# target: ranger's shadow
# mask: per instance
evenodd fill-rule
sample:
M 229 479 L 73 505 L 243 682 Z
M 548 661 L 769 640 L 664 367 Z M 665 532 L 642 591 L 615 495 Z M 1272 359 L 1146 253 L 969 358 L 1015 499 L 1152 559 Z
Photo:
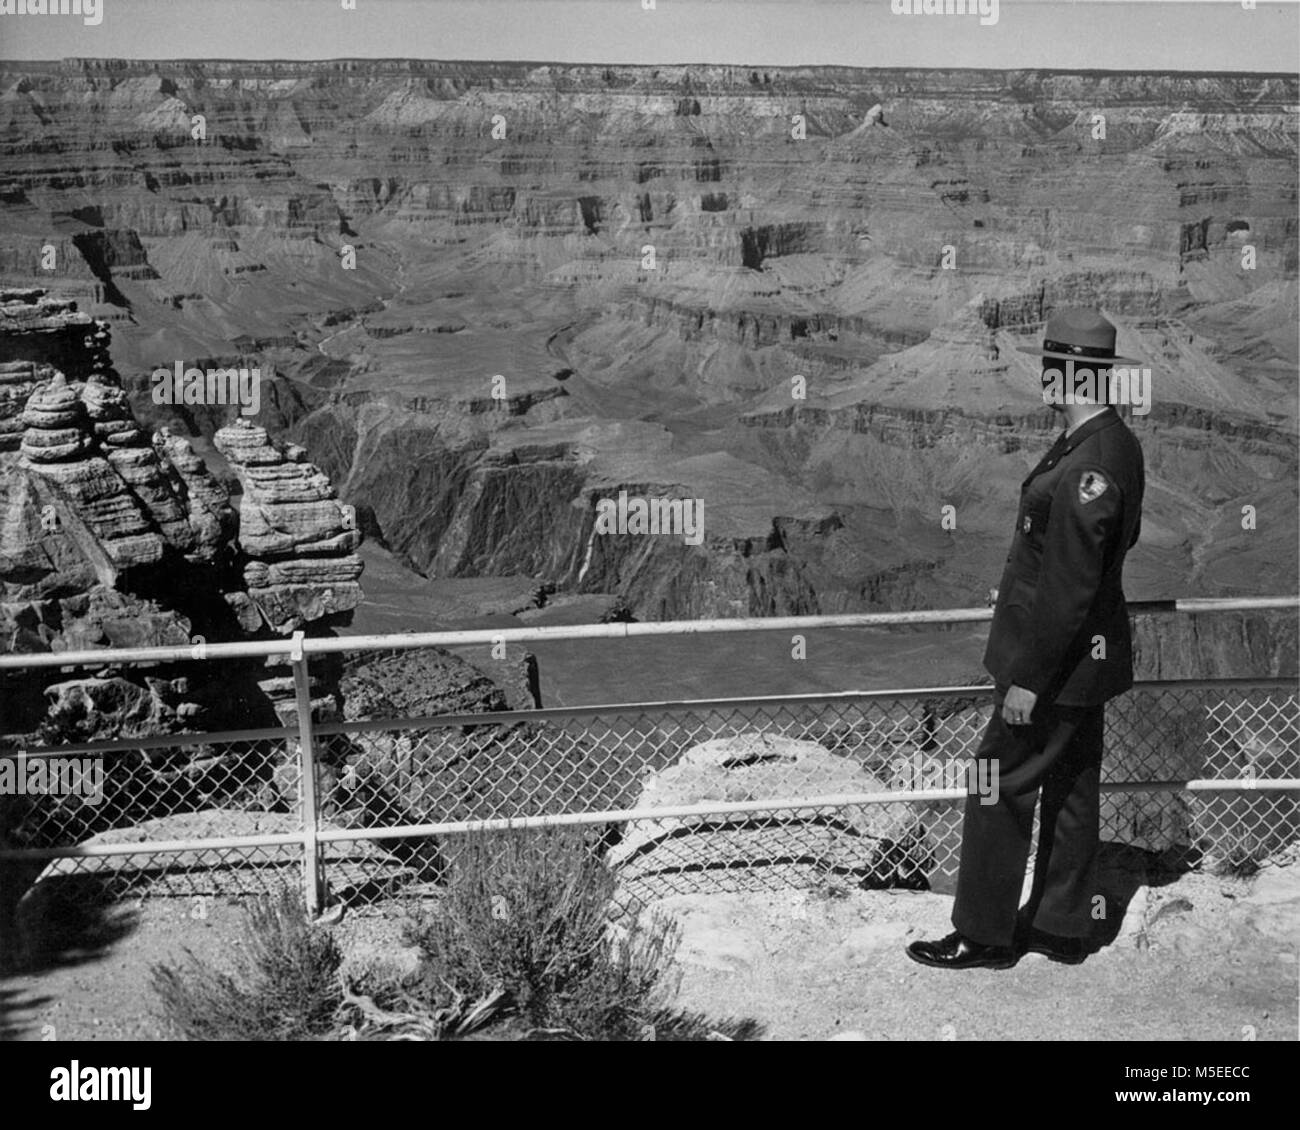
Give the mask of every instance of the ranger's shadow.
M 1098 851 L 1096 906 L 1097 912 L 1087 948 L 1091 953 L 1114 943 L 1123 927 L 1131 903 L 1140 886 L 1159 887 L 1172 883 L 1195 867 L 1199 855 L 1194 849 L 1179 847 L 1160 852 L 1152 851 L 1121 843 L 1103 842 Z M 1046 873 L 1040 844 L 1036 870 L 1038 879 L 1020 916 L 1022 923 L 1031 921 L 1043 897 L 1042 880 Z

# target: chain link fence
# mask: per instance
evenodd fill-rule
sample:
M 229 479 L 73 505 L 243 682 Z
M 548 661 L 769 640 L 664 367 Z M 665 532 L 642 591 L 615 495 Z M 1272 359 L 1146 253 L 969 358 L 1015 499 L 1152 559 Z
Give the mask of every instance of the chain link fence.
M 261 894 L 285 880 L 301 883 L 303 811 L 300 798 L 301 762 L 296 741 L 281 730 L 230 734 L 194 734 L 84 745 L 26 749 L 22 754 L 0 754 L 12 764 L 18 790 L 0 796 L 0 827 L 5 828 L 9 859 L 0 866 L 16 884 L 31 876 L 95 878 L 108 897 L 120 899 L 147 894 L 206 896 Z M 47 858 L 89 843 L 99 855 Z M 229 845 L 224 840 L 268 837 L 272 843 Z M 61 779 L 81 786 L 53 793 L 43 790 Z
M 222 734 L 189 734 L 25 751 L 25 772 L 37 761 L 89 759 L 100 764 L 101 795 L 3 795 L 0 879 L 12 899 L 40 876 L 92 878 L 109 898 L 174 894 L 196 898 L 255 894 L 287 883 L 305 884 L 309 905 L 379 906 L 436 889 L 470 837 L 490 831 L 570 822 L 614 869 L 626 894 L 645 899 L 686 892 L 847 885 L 945 888 L 955 874 L 965 798 L 991 785 L 970 767 L 992 705 L 988 686 L 524 711 L 362 721 Z M 1294 849 L 1300 829 L 1300 720 L 1295 681 L 1272 679 L 1141 684 L 1108 706 L 1101 839 L 1180 859 L 1181 865 L 1249 870 Z

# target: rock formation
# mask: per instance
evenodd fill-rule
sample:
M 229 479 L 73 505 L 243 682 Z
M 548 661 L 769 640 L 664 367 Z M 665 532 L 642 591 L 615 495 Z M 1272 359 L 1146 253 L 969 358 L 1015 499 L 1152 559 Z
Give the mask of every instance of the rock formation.
M 0 388 L 0 651 L 36 652 L 208 642 L 330 630 L 345 621 L 361 597 L 357 531 L 327 480 L 297 447 L 282 451 L 248 423 L 224 431 L 222 444 L 245 489 L 238 519 L 227 492 L 184 438 L 164 430 L 149 436 L 105 357 L 107 333 L 67 303 L 52 302 L 40 291 L 4 292 L 0 353 L 6 357 Z M 235 662 L 216 666 L 197 663 L 114 670 L 8 676 L 0 693 L 0 733 L 5 746 L 143 736 L 187 730 L 237 728 L 293 718 L 292 679 L 282 666 Z M 164 750 L 149 754 L 146 780 L 171 791 L 171 807 L 211 802 L 215 794 L 249 788 L 249 775 L 276 771 L 274 759 L 243 766 L 244 750 L 195 748 L 183 758 L 192 795 L 177 795 L 176 759 Z M 326 662 L 313 665 L 313 702 L 320 717 L 337 714 L 335 674 Z M 75 380 L 47 360 L 54 355 L 81 376 Z M 69 329 L 76 331 L 81 354 L 66 340 Z M 137 806 L 108 819 L 141 815 Z
M 189 642 L 193 629 L 189 613 L 201 602 L 184 590 L 188 582 L 212 588 L 226 540 L 233 532 L 233 515 L 218 485 L 203 470 L 178 471 L 156 453 L 130 410 L 107 357 L 107 333 L 66 302 L 51 300 L 40 291 L 7 292 L 0 312 L 0 351 L 8 358 L 0 406 L 0 602 L 0 649 L 22 651 Z M 198 519 L 201 537 L 186 516 L 191 488 L 206 497 L 207 516 Z M 26 717 L 32 704 L 7 695 L 7 707 Z M 161 567 L 173 557 L 183 566 L 169 581 Z M 52 366 L 55 357 L 79 378 Z M 15 724 L 0 729 L 21 732 L 33 727 Z
M 80 311 L 75 300 L 49 294 L 45 287 L 20 288 L 0 286 L 0 367 L 46 364 L 55 366 L 75 381 L 84 380 L 93 373 L 114 373 L 109 352 L 110 335 L 106 324 Z
M 117 327 L 115 349 L 137 417 L 209 436 L 226 422 L 209 408 L 153 405 L 143 375 L 178 358 L 265 366 L 264 428 L 302 443 L 357 508 L 359 524 L 425 576 L 540 575 L 561 591 L 616 591 L 640 618 L 970 604 L 995 583 L 1017 485 L 1056 425 L 1035 401 L 1034 365 L 1015 352 L 1061 304 L 1099 304 L 1121 327 L 1121 345 L 1154 366 L 1154 409 L 1138 426 L 1148 454 L 1150 520 L 1131 561 L 1137 597 L 1251 592 L 1295 573 L 1296 78 L 1280 75 L 810 68 L 565 66 L 390 60 L 215 62 L 84 60 L 5 64 L 5 207 L 20 221 L 0 239 L 0 272 L 16 281 L 50 282 Z M 710 517 L 703 547 L 593 543 L 585 516 L 597 487 L 701 496 Z M 934 512 L 950 502 L 962 516 L 951 536 L 935 537 Z M 1248 538 L 1232 527 L 1247 503 L 1261 516 Z M 0 396 L 25 380 L 0 360 Z M 205 115 L 208 142 L 189 137 L 192 115 Z M 138 175 L 120 176 L 120 149 L 131 151 Z M 495 113 L 507 114 L 508 138 L 491 136 Z M 1092 137 L 1092 114 L 1106 115 L 1107 139 Z M 791 136 L 793 113 L 803 114 L 807 137 Z
M 186 516 L 194 536 L 195 550 L 186 556 L 190 561 L 203 560 L 217 552 L 225 536 L 230 517 L 230 500 L 225 490 L 214 478 L 201 458 L 195 453 L 189 440 L 173 434 L 165 427 L 153 435 L 152 440 L 164 473 L 170 479 L 173 492 L 176 496 L 187 500 Z
M 864 885 L 894 886 L 906 860 L 909 874 L 928 872 L 928 855 L 915 810 L 904 803 L 840 807 L 833 810 L 795 810 L 638 820 L 631 823 L 607 857 L 625 890 L 643 899 L 685 893 L 702 883 L 713 889 L 724 871 L 744 888 L 770 885 L 773 870 L 795 883 L 812 884 L 832 872 Z M 832 754 L 819 744 L 757 732 L 710 740 L 687 750 L 675 764 L 647 776 L 632 807 L 652 809 L 717 801 L 789 800 L 841 794 L 885 792 L 888 786 L 865 771 L 857 761 Z
M 239 542 L 246 559 L 243 573 L 252 607 L 271 631 L 287 634 L 313 622 L 328 621 L 355 608 L 360 601 L 362 562 L 353 552 L 362 540 L 351 509 L 341 504 L 327 476 L 306 459 L 306 451 L 295 444 L 282 448 L 271 441 L 266 430 L 242 418 L 217 433 L 214 442 L 237 476 L 243 492 L 239 512 Z M 244 621 L 246 627 L 253 631 L 260 625 Z

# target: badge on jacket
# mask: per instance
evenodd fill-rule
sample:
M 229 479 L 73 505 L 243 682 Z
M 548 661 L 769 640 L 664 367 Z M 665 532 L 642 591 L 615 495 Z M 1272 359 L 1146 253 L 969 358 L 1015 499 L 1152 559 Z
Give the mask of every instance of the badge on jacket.
M 1087 504 L 1101 497 L 1109 487 L 1109 482 L 1099 473 L 1091 470 L 1084 473 L 1080 481 L 1078 490 L 1080 503 Z

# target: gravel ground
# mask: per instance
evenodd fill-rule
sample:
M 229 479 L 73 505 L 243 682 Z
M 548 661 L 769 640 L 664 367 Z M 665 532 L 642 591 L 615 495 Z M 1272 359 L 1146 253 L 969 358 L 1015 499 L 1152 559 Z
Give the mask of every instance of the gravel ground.
M 714 1017 L 753 1018 L 769 1039 L 1124 1039 L 1296 1040 L 1300 937 L 1300 866 L 1293 864 L 1248 881 L 1189 874 L 1164 887 L 1139 888 L 1113 941 L 1078 967 L 1062 966 L 1032 954 L 1010 970 L 955 973 L 916 966 L 903 953 L 907 941 L 947 933 L 951 897 L 929 892 L 838 890 L 678 896 L 656 904 L 682 924 L 680 1006 Z M 0 981 L 1 1025 L 9 1038 L 134 1040 L 164 1037 L 148 985 L 151 964 L 178 957 L 183 946 L 207 961 L 222 963 L 238 943 L 242 914 L 237 901 L 154 898 L 51 922 L 49 936 L 36 939 L 39 968 Z M 401 960 L 395 919 L 372 912 L 350 914 L 334 927 L 351 962 Z
M 706 907 L 701 896 L 689 896 L 688 905 L 664 905 L 684 924 L 682 1003 L 710 1014 L 727 1013 L 759 1019 L 771 1039 L 811 1039 L 954 1040 L 1297 1039 L 1297 938 L 1300 933 L 1300 899 L 1284 907 L 1243 905 L 1230 915 L 1224 909 L 1246 897 L 1239 889 L 1226 897 L 1219 882 L 1192 876 L 1148 899 L 1145 931 L 1135 926 L 1077 967 L 1029 954 L 1013 969 L 956 972 L 919 967 L 904 955 L 907 942 L 949 932 L 950 897 L 925 892 L 855 892 L 842 898 L 783 896 L 714 896 Z

